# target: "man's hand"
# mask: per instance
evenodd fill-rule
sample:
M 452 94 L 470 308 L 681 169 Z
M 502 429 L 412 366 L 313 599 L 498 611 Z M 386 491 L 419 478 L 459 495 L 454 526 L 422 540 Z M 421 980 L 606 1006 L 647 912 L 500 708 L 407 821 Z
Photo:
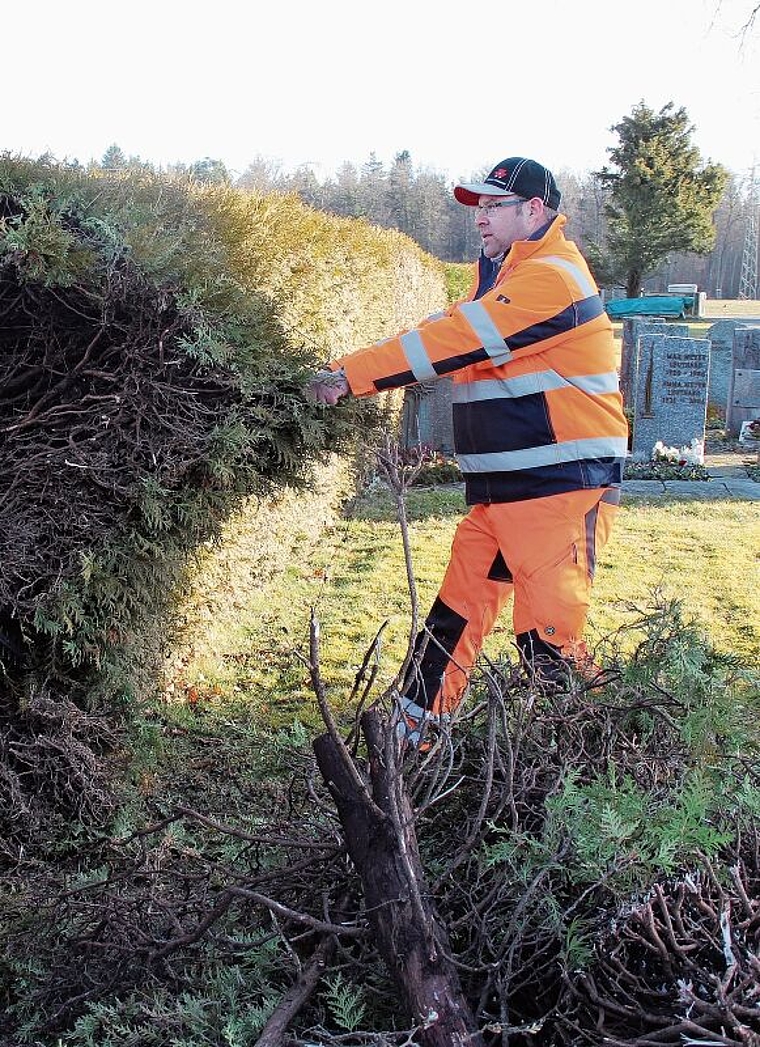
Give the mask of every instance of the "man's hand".
M 308 396 L 317 403 L 331 406 L 335 405 L 340 398 L 350 393 L 350 388 L 342 369 L 334 371 L 327 369 L 319 369 L 310 381 L 307 391 Z

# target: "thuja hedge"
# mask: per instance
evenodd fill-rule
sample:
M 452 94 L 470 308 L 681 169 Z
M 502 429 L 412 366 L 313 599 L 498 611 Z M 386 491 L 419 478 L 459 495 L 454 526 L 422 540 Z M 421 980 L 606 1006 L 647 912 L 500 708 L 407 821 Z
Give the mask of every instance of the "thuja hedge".
M 156 651 L 171 633 L 179 586 L 194 549 L 218 536 L 229 515 L 300 488 L 308 498 L 316 471 L 331 455 L 354 456 L 357 432 L 371 433 L 390 408 L 387 399 L 328 412 L 310 403 L 303 390 L 311 369 L 339 350 L 385 336 L 440 308 L 446 297 L 442 267 L 400 234 L 313 211 L 291 196 L 247 194 L 229 187 L 210 187 L 137 172 L 120 175 L 5 156 L 0 159 L 0 557 L 0 709 L 6 721 L 40 696 L 103 712 L 126 696 L 141 696 L 153 678 Z

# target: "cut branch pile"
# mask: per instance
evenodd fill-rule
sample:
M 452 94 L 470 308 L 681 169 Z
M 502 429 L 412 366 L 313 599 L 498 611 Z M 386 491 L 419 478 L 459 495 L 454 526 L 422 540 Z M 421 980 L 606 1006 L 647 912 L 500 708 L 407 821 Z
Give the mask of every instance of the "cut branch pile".
M 760 917 L 758 837 L 752 841 L 751 872 L 742 859 L 734 866 L 716 871 L 708 860 L 697 873 L 654 886 L 649 897 L 621 916 L 620 925 L 607 931 L 597 944 L 594 967 L 569 986 L 579 1002 L 578 1016 L 570 1023 L 580 1030 L 592 1019 L 610 1047 L 648 1047 L 654 1045 L 711 1042 L 737 1047 L 757 1043 L 760 1032 Z
M 284 795 L 251 796 L 256 830 L 177 803 L 171 816 L 103 852 L 108 877 L 57 900 L 49 883 L 46 922 L 62 930 L 57 947 L 71 962 L 52 964 L 33 997 L 53 1033 L 104 997 L 151 985 L 184 986 L 207 949 L 231 967 L 252 944 L 277 943 L 277 969 L 270 969 L 270 1019 L 259 1027 L 262 1047 L 483 1043 L 491 1047 L 681 1044 L 685 1040 L 748 1047 L 759 1033 L 757 952 L 760 944 L 760 834 L 750 822 L 731 829 L 718 816 L 676 809 L 687 789 L 689 756 L 678 725 L 683 709 L 677 695 L 634 687 L 624 672 L 611 675 L 601 695 L 578 691 L 559 700 L 537 700 L 509 665 L 490 668 L 469 711 L 423 755 L 407 751 L 399 764 L 391 709 L 374 706 L 361 716 L 361 736 L 325 734 L 315 745 L 319 776 L 305 764 Z M 324 987 L 338 972 L 365 1002 L 365 1019 L 350 1035 L 329 1020 Z M 696 843 L 681 846 L 675 872 L 664 876 L 668 806 L 675 809 L 681 833 L 697 833 Z M 616 796 L 622 810 L 634 795 L 651 796 L 650 822 L 626 833 L 615 813 Z M 588 801 L 604 786 L 603 760 L 620 778 L 596 811 Z M 261 812 L 288 802 L 288 818 L 262 819 Z M 737 773 L 732 756 L 718 761 L 723 777 Z
M 238 807 L 241 824 L 209 816 L 185 799 L 154 825 L 104 849 L 105 879 L 65 894 L 65 908 L 49 883 L 43 891 L 50 925 L 59 928 L 47 972 L 29 995 L 48 1034 L 64 1030 L 83 1010 L 97 1014 L 101 1000 L 149 986 L 176 989 L 194 977 L 203 950 L 211 948 L 218 962 L 236 966 L 241 951 L 271 944 L 277 950 L 277 966 L 258 965 L 270 1005 L 256 1026 L 262 1047 L 448 1045 L 499 1047 L 650 1047 L 688 1042 L 753 1047 L 759 1034 L 757 953 L 760 946 L 760 863 L 757 677 L 710 647 L 667 603 L 629 627 L 640 636 L 630 657 L 612 652 L 604 682 L 591 691 L 579 683 L 564 696 L 543 696 L 510 659 L 483 667 L 463 712 L 451 724 L 430 727 L 430 751 L 401 750 L 395 731 L 398 692 L 394 686 L 365 711 L 375 677 L 372 650 L 365 655 L 348 705 L 357 707 L 357 723 L 346 735 L 335 719 L 320 672 L 319 624 L 313 616 L 308 669 L 327 732 L 315 742 L 316 767 L 310 759 L 293 777 L 286 795 L 262 797 L 260 781 L 250 807 Z M 407 546 L 402 483 L 397 485 L 402 533 Z M 287 802 L 288 817 L 264 817 Z M 401 475 L 388 457 L 388 476 Z

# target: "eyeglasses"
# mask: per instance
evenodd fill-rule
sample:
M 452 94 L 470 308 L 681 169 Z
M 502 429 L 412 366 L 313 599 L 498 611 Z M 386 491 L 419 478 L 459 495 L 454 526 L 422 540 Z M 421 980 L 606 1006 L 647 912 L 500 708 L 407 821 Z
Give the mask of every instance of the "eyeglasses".
M 527 202 L 523 197 L 515 196 L 501 201 L 494 201 L 484 205 L 479 205 L 474 208 L 475 217 L 478 218 L 484 215 L 489 219 L 498 208 L 505 208 L 514 206 Z

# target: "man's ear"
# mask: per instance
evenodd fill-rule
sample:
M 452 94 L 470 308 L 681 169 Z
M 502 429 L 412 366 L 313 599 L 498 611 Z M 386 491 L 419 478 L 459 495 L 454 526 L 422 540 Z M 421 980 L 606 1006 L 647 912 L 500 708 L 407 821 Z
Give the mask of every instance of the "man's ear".
M 539 219 L 543 219 L 545 206 L 539 197 L 534 197 L 528 201 L 530 209 L 529 213 L 531 218 Z

